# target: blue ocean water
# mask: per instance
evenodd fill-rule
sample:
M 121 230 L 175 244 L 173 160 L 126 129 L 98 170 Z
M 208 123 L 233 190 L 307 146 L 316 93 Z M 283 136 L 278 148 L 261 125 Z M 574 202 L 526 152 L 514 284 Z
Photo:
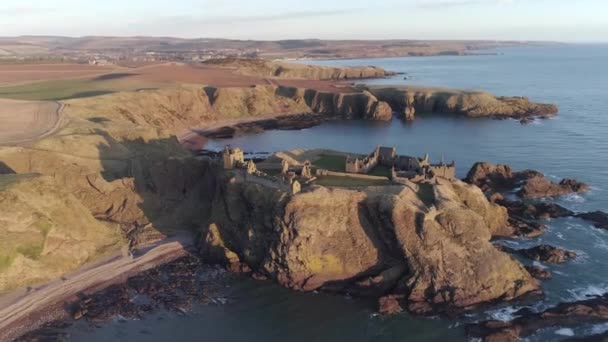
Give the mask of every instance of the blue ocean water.
M 608 210 L 608 45 L 554 45 L 542 47 L 522 47 L 497 50 L 498 55 L 428 57 L 319 61 L 313 63 L 327 65 L 373 65 L 408 74 L 385 79 L 365 81 L 370 84 L 399 84 L 487 90 L 497 95 L 529 96 L 531 100 L 558 104 L 560 110 L 558 118 L 523 125 L 514 120 L 471 119 L 441 115 L 419 115 L 412 124 L 394 120 L 388 124 L 355 121 L 333 122 L 300 131 L 274 131 L 211 142 L 211 147 L 220 147 L 228 143 L 253 151 L 273 151 L 298 148 L 327 148 L 360 153 L 368 152 L 378 144 L 396 146 L 400 153 L 412 155 L 430 154 L 433 159 L 456 160 L 459 176 L 464 176 L 474 161 L 485 161 L 508 164 L 517 169 L 537 169 L 554 178 L 572 177 L 591 184 L 593 188 L 588 194 L 562 197 L 556 201 L 574 211 Z M 416 318 L 405 314 L 387 319 L 374 316 L 374 305 L 368 301 L 320 294 L 295 293 L 268 283 L 244 280 L 231 286 L 232 303 L 221 306 L 201 306 L 186 318 L 175 317 L 161 322 L 155 318 L 135 322 L 107 324 L 98 329 L 74 328 L 73 337 L 75 341 L 129 340 L 164 341 L 177 336 L 183 341 L 213 340 L 324 341 L 435 341 L 465 339 L 461 322 L 436 318 Z M 504 241 L 517 248 L 547 243 L 577 252 L 579 256 L 575 261 L 562 265 L 546 265 L 553 273 L 553 279 L 542 283 L 547 297 L 534 305 L 536 310 L 564 301 L 583 299 L 587 295 L 608 292 L 608 232 L 597 229 L 587 222 L 569 217 L 548 222 L 549 231 L 539 238 Z M 579 326 L 572 331 L 555 328 L 541 332 L 530 340 L 560 340 L 564 334 L 584 334 L 608 330 L 608 325 Z M 507 318 L 518 308 L 517 304 L 505 304 L 475 313 L 470 319 Z

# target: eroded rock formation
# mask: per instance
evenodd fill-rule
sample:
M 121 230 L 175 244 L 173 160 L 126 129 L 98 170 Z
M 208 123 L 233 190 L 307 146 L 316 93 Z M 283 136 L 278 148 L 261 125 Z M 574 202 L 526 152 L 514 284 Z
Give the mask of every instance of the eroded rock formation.
M 395 302 L 413 312 L 420 313 L 463 308 L 498 299 L 510 299 L 538 289 L 538 284 L 520 264 L 491 245 L 492 230 L 499 230 L 498 226 L 507 223 L 506 210 L 487 202 L 479 189 L 458 181 L 453 182 L 443 181 L 434 186 L 434 206 L 428 207 L 420 200 L 414 190 L 406 187 L 393 187 L 377 191 L 358 191 L 318 187 L 292 197 L 255 185 L 228 180 L 218 188 L 209 225 L 202 231 L 201 252 L 207 259 L 230 264 L 244 264 L 252 270 L 291 288 L 308 291 L 318 289 L 380 296 L 392 294 L 391 300 L 383 299 L 384 311 L 398 311 Z
M 486 192 L 490 193 L 511 190 L 521 187 L 521 189 L 517 191 L 517 195 L 524 198 L 529 198 L 550 197 L 588 191 L 590 187 L 586 184 L 572 179 L 563 179 L 558 184 L 548 179 L 540 172 L 533 170 L 527 170 L 515 172 L 507 165 L 497 165 L 485 162 L 477 162 L 471 169 L 464 180 L 465 182 L 476 185 Z
M 594 223 L 595 227 L 604 229 L 608 229 L 608 214 L 604 212 L 600 211 L 596 211 L 594 212 L 584 213 L 578 214 L 575 216 L 583 219 L 588 220 Z
M 494 117 L 503 118 L 508 117 L 522 119 L 522 118 L 547 117 L 556 115 L 558 109 L 555 105 L 531 102 L 527 97 L 497 97 L 486 92 L 476 91 L 464 91 L 434 88 L 410 87 L 364 87 L 382 101 L 388 102 L 394 110 L 403 113 L 406 119 L 412 119 L 415 113 L 446 113 L 464 115 L 470 117 Z

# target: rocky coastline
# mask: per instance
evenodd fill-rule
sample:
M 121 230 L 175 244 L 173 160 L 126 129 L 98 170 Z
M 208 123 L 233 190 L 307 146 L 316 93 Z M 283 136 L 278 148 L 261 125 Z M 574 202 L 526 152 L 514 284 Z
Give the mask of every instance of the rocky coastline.
M 539 236 L 543 231 L 544 218 L 572 216 L 593 220 L 599 228 L 607 223 L 605 213 L 575 213 L 556 205 L 525 202 L 534 198 L 584 192 L 589 186 L 569 179 L 555 184 L 536 171 L 513 172 L 507 165 L 476 164 L 464 181 L 440 179 L 435 184 L 370 187 L 359 189 L 317 186 L 294 196 L 256 184 L 243 183 L 212 161 L 195 159 L 177 140 L 175 132 L 202 124 L 211 125 L 229 120 L 250 120 L 199 132 L 211 138 L 227 137 L 270 129 L 299 129 L 337 118 L 389 121 L 396 111 L 405 120 L 427 111 L 471 117 L 549 117 L 558 110 L 555 106 L 534 103 L 524 98 L 504 98 L 482 93 L 405 90 L 393 88 L 366 88 L 351 92 L 326 92 L 313 89 L 270 85 L 245 88 L 188 88 L 139 91 L 71 101 L 67 105 L 68 124 L 57 134 L 28 146 L 13 146 L 0 149 L 2 213 L 22 212 L 17 220 L 24 233 L 11 235 L 16 247 L 8 254 L 0 276 L 0 290 L 4 291 L 58 277 L 127 244 L 141 246 L 185 231 L 197 237 L 196 255 L 141 274 L 124 282 L 70 301 L 68 312 L 72 318 L 96 321 L 118 314 L 136 317 L 155 308 L 183 311 L 197 297 L 207 298 L 192 281 L 203 263 L 220 265 L 230 271 L 272 281 L 297 291 L 323 291 L 376 298 L 379 312 L 387 315 L 403 311 L 421 315 L 456 314 L 501 301 L 517 300 L 543 292 L 540 280 L 551 276 L 522 264 L 508 253 L 525 255 L 537 260 L 564 262 L 577 256 L 553 247 L 539 246 L 523 251 L 508 250 L 496 245 L 495 239 Z M 134 291 L 155 299 L 154 304 L 131 305 L 128 295 Z M 506 200 L 501 193 L 519 188 L 520 201 Z M 160 282 L 158 274 L 165 272 L 176 276 L 167 282 Z M 89 230 L 64 230 L 65 226 L 85 227 Z M 115 307 L 115 311 L 101 309 L 105 306 Z M 56 266 L 45 268 L 43 261 Z

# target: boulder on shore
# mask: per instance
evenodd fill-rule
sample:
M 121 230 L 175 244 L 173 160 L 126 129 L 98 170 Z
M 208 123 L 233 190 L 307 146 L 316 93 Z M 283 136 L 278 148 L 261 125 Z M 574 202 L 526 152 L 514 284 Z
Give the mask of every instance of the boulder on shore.
M 527 180 L 517 194 L 521 197 L 528 198 L 550 197 L 585 192 L 589 190 L 589 185 L 573 179 L 564 179 L 558 183 L 555 183 L 543 177 L 538 176 Z
M 464 180 L 465 182 L 476 185 L 484 191 L 489 193 L 496 192 L 514 190 L 519 187 L 522 187 L 517 193 L 518 196 L 525 198 L 531 198 L 550 197 L 584 192 L 589 190 L 589 185 L 573 179 L 564 179 L 557 183 L 545 178 L 544 174 L 534 170 L 527 170 L 516 172 L 511 169 L 508 165 L 498 164 L 493 164 L 485 162 L 476 162 L 468 173 Z
M 577 214 L 576 217 L 593 222 L 596 228 L 608 229 L 608 214 L 604 212 L 600 211 L 597 211 L 593 212 Z
M 518 250 L 517 252 L 522 255 L 530 259 L 538 261 L 543 261 L 553 263 L 564 263 L 568 261 L 577 257 L 576 253 L 572 252 L 556 247 L 548 245 L 541 245 L 527 249 Z

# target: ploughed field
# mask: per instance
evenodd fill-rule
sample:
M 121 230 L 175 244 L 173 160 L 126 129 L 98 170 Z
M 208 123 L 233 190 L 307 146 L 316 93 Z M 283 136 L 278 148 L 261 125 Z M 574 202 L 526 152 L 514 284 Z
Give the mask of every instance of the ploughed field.
M 6 98 L 28 100 L 65 100 L 75 98 L 90 97 L 122 91 L 130 91 L 171 87 L 178 87 L 182 85 L 204 85 L 220 87 L 250 87 L 258 85 L 280 85 L 311 88 L 326 91 L 339 92 L 351 89 L 347 84 L 341 85 L 331 81 L 301 78 L 297 79 L 279 79 L 269 76 L 255 74 L 256 70 L 246 75 L 241 74 L 237 68 L 202 64 L 164 63 L 131 67 L 111 66 L 94 66 L 78 64 L 56 64 L 40 65 L 34 64 L 0 65 L 0 98 Z

